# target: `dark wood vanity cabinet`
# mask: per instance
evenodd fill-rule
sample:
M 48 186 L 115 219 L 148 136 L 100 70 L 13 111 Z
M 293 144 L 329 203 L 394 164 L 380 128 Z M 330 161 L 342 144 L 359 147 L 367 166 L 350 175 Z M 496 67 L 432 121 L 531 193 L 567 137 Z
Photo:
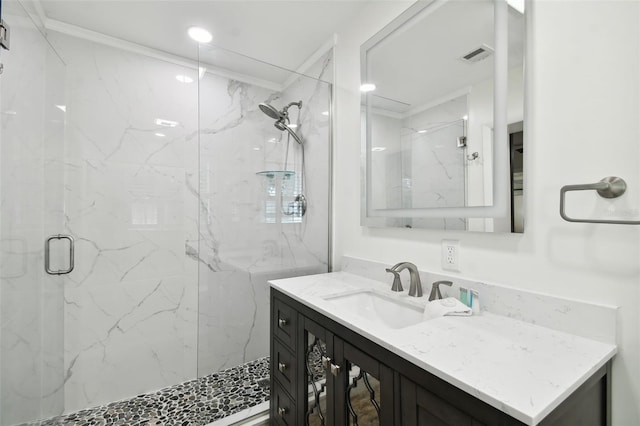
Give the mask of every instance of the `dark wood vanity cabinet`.
M 400 425 L 404 426 L 433 425 L 469 426 L 520 425 L 524 424 L 437 377 L 360 335 L 276 290 L 271 288 L 271 424 L 294 426 Z M 542 421 L 541 425 L 607 425 L 607 368 L 603 367 L 572 395 Z

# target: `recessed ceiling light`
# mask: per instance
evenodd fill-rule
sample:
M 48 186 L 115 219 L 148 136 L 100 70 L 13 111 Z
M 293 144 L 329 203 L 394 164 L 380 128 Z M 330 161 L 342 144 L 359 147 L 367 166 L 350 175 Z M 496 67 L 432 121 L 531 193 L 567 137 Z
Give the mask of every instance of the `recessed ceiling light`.
M 176 126 L 180 123 L 174 121 L 162 119 L 160 119 L 159 118 L 155 120 L 155 124 L 160 126 L 167 127 L 178 127 Z
M 204 28 L 194 26 L 188 29 L 188 34 L 191 38 L 199 43 L 208 43 L 212 41 L 212 34 Z
M 468 120 L 468 115 L 464 115 L 463 118 L 463 120 L 466 120 L 464 121 Z
M 165 137 L 166 135 L 162 133 L 155 133 L 155 136 L 160 137 Z
M 54 106 L 64 112 L 66 112 L 66 106 L 64 105 L 56 105 Z
M 365 83 L 360 86 L 360 91 L 365 92 L 365 93 L 368 92 L 373 91 L 376 89 L 376 85 L 372 83 Z
M 417 133 L 422 134 L 427 133 L 427 130 L 418 130 Z
M 370 150 L 373 152 L 380 152 L 386 150 L 386 147 L 374 147 Z
M 329 111 L 325 111 L 321 113 L 323 116 L 329 116 Z
M 190 77 L 185 75 L 176 75 L 176 80 L 177 80 L 182 83 L 191 83 L 194 81 L 193 78 Z

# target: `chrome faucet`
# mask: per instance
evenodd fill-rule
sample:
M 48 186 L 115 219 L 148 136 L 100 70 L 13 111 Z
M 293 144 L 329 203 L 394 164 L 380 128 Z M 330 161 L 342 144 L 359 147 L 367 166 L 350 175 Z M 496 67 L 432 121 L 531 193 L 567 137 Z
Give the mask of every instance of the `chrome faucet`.
M 401 262 L 391 267 L 386 269 L 386 271 L 394 274 L 394 283 L 392 289 L 394 291 L 402 291 L 401 283 L 399 277 L 399 272 L 405 269 L 408 269 L 410 274 L 410 283 L 409 296 L 418 297 L 422 297 L 423 294 L 422 289 L 419 273 L 416 266 L 409 262 Z

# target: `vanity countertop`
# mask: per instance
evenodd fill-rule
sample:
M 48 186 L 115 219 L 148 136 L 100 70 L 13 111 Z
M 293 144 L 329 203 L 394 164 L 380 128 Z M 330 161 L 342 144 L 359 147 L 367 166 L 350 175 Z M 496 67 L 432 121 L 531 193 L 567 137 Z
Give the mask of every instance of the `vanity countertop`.
M 270 281 L 272 287 L 358 333 L 429 372 L 496 408 L 529 425 L 536 425 L 592 375 L 616 354 L 617 346 L 596 341 L 486 312 L 468 317 L 442 317 L 423 322 L 401 329 L 392 329 L 373 324 L 359 316 L 344 312 L 322 297 L 351 290 L 370 289 L 389 291 L 390 285 L 345 272 L 323 274 Z M 409 297 L 405 292 L 397 297 Z M 421 300 L 427 302 L 426 294 Z

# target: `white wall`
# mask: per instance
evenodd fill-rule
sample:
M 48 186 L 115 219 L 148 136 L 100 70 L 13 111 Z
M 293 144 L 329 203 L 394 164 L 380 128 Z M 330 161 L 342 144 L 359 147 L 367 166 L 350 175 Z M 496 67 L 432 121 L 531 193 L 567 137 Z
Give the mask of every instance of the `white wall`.
M 640 227 L 576 224 L 563 221 L 558 214 L 559 188 L 564 184 L 594 182 L 610 174 L 626 178 L 630 188 L 623 198 L 610 202 L 595 199 L 594 194 L 581 194 L 570 199 L 571 214 L 584 217 L 611 216 L 611 207 L 621 216 L 636 216 L 640 208 L 639 147 L 639 39 L 640 3 L 633 1 L 610 2 L 538 1 L 530 7 L 526 93 L 527 97 L 525 206 L 526 228 L 524 235 L 464 233 L 407 229 L 369 229 L 360 226 L 359 183 L 360 140 L 359 107 L 359 45 L 411 4 L 404 2 L 373 2 L 361 15 L 339 34 L 336 52 L 336 73 L 334 263 L 339 270 L 341 256 L 347 255 L 392 263 L 402 260 L 414 262 L 423 270 L 440 271 L 440 239 L 455 238 L 461 241 L 461 276 L 588 301 L 620 305 L 619 348 L 613 371 L 613 424 L 618 425 L 639 424 L 640 376 L 639 266 L 640 260 L 639 245 Z

